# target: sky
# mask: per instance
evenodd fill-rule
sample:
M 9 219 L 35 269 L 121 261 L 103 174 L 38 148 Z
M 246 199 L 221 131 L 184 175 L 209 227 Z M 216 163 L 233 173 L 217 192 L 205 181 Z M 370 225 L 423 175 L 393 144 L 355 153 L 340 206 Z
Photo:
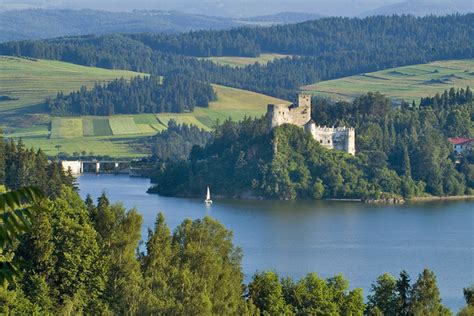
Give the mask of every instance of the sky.
M 394 4 L 404 0 L 132 0 L 28 0 L 20 0 L 16 1 L 6 0 L 0 0 L 0 9 L 18 9 L 30 7 L 53 8 L 92 9 L 115 11 L 148 10 L 174 10 L 188 13 L 201 14 L 213 16 L 230 16 L 234 17 L 245 16 L 252 16 L 270 14 L 281 12 L 300 12 L 315 13 L 334 16 L 355 16 L 365 11 L 371 10 L 379 7 Z M 470 6 L 474 5 L 474 0 L 419 0 L 419 1 L 445 3 L 457 2 L 465 6 Z

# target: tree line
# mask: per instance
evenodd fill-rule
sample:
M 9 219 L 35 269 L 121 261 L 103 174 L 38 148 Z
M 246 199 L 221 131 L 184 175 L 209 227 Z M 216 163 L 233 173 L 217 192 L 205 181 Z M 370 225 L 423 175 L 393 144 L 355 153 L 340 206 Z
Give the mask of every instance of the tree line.
M 65 95 L 61 92 L 54 98 L 47 98 L 45 102 L 53 115 L 99 115 L 130 114 L 172 112 L 177 113 L 188 111 L 193 111 L 195 106 L 207 107 L 210 101 L 216 100 L 216 95 L 211 85 L 191 78 L 178 75 L 171 75 L 163 79 L 155 76 L 144 77 L 138 76 L 128 80 L 123 78 L 114 80 L 104 85 L 97 84 L 89 90 L 84 86 L 78 91 Z
M 474 20 L 474 14 L 458 15 L 416 17 L 407 15 L 397 16 L 373 16 L 361 19 L 357 18 L 330 17 L 294 24 L 286 24 L 267 27 L 243 27 L 224 30 L 196 31 L 178 34 L 134 34 L 129 36 L 156 50 L 191 56 L 207 57 L 212 56 L 239 56 L 254 57 L 259 56 L 261 52 L 270 52 L 293 55 L 322 57 L 340 51 L 349 51 L 357 54 L 361 52 L 372 52 L 366 58 L 372 58 L 381 53 L 394 59 L 401 47 L 405 47 L 403 56 L 396 57 L 410 58 L 411 52 L 418 50 L 423 53 L 422 57 L 428 60 L 443 58 L 447 52 L 454 52 L 449 46 L 453 44 L 458 45 L 455 50 L 459 54 L 472 53 L 472 45 L 468 43 L 473 31 L 472 24 Z M 442 38 L 442 43 L 437 42 Z
M 371 17 L 363 19 L 331 18 L 291 25 L 277 26 L 269 28 L 240 28 L 223 32 L 208 31 L 185 33 L 181 35 L 163 35 L 159 34 L 87 36 L 69 37 L 45 40 L 0 43 L 0 54 L 59 60 L 85 65 L 113 69 L 127 69 L 165 77 L 176 73 L 203 81 L 259 92 L 282 98 L 291 99 L 299 87 L 322 80 L 327 80 L 394 67 L 437 60 L 470 58 L 474 57 L 474 45 L 470 39 L 473 32 L 472 22 L 474 14 L 416 18 L 407 16 L 397 17 Z M 230 50 L 241 50 L 243 55 L 256 55 L 259 49 L 245 54 L 247 43 L 259 43 L 263 51 L 285 53 L 293 56 L 272 61 L 264 65 L 256 64 L 241 68 L 217 65 L 207 60 L 202 60 L 188 56 L 219 55 L 212 50 L 228 45 Z M 241 42 L 242 48 L 231 48 Z
M 36 151 L 35 150 L 26 148 L 21 139 L 17 142 L 12 139 L 5 141 L 0 130 L 0 186 L 5 186 L 13 190 L 32 185 L 51 197 L 59 196 L 62 185 L 66 185 L 73 186 L 74 180 L 70 174 L 64 173 L 60 162 L 53 161 L 49 162 L 47 156 L 40 149 Z
M 161 161 L 176 161 L 185 160 L 188 158 L 191 151 L 194 146 L 205 146 L 210 140 L 212 136 L 210 132 L 200 129 L 196 125 L 181 124 L 177 124 L 175 120 L 171 119 L 168 123 L 168 128 L 158 133 L 150 139 L 144 139 L 143 144 L 151 148 L 152 155 L 159 159 Z
M 397 108 L 392 105 L 389 99 L 377 93 L 369 93 L 350 102 L 332 103 L 323 99 L 314 98 L 312 118 L 320 125 L 335 126 L 353 126 L 356 130 L 356 157 L 338 151 L 325 149 L 299 127 L 292 125 L 283 125 L 269 132 L 266 119 L 247 119 L 239 123 L 228 121 L 217 127 L 212 141 L 203 147 L 194 146 L 187 161 L 164 162 L 157 170 L 153 180 L 156 184 L 150 191 L 166 195 L 199 195 L 206 186 L 211 186 L 216 194 L 233 197 L 238 197 L 250 192 L 255 196 L 280 199 L 294 199 L 351 198 L 374 199 L 402 196 L 406 198 L 430 194 L 438 196 L 472 194 L 474 187 L 474 153 L 467 153 L 461 157 L 454 156 L 452 147 L 448 142 L 447 137 L 472 137 L 472 126 L 474 109 L 472 102 L 460 104 L 456 102 L 443 108 L 436 108 L 430 105 L 403 105 Z M 464 95 L 471 90 L 463 90 Z

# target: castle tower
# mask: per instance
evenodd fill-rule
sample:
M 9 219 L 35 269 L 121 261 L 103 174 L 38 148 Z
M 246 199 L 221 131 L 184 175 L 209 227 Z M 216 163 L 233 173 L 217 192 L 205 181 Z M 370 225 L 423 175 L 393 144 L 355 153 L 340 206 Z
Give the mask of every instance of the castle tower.
M 311 112 L 311 95 L 309 94 L 300 93 L 298 96 L 298 107 L 305 107 L 309 109 Z
M 302 127 L 311 120 L 311 95 L 307 94 L 299 94 L 298 99 L 298 103 L 289 106 L 282 104 L 269 104 L 267 108 L 267 117 L 268 123 L 270 128 L 274 128 L 283 124 L 293 124 Z

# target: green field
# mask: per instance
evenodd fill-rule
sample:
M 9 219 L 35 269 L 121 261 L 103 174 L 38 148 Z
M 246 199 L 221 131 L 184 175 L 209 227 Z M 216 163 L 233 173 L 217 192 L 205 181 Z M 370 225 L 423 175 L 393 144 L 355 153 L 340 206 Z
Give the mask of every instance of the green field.
M 357 96 L 365 93 L 369 91 L 382 93 L 396 100 L 403 99 L 407 101 L 419 101 L 421 97 L 442 93 L 446 89 L 450 89 L 451 87 L 464 88 L 467 86 L 474 87 L 474 59 L 468 60 L 460 60 L 442 61 L 403 67 L 394 68 L 376 72 L 352 76 L 334 80 L 326 81 L 303 87 L 302 90 L 310 92 L 315 95 L 318 95 L 336 100 L 350 100 Z
M 252 92 L 216 85 L 212 85 L 218 96 L 218 101 L 211 102 L 209 108 L 196 108 L 193 113 L 171 113 L 127 115 L 117 115 L 110 117 L 95 117 L 91 116 L 75 117 L 50 117 L 42 105 L 47 96 L 53 96 L 60 91 L 67 92 L 77 90 L 83 85 L 91 86 L 96 82 L 106 82 L 115 78 L 140 75 L 134 72 L 110 70 L 80 66 L 62 62 L 41 60 L 36 61 L 20 58 L 0 56 L 0 96 L 8 96 L 19 100 L 0 102 L 0 128 L 3 128 L 7 137 L 20 138 L 29 146 L 42 148 L 48 155 L 55 155 L 59 153 L 92 152 L 97 155 L 108 155 L 118 157 L 134 157 L 146 155 L 134 145 L 140 138 L 150 136 L 166 128 L 169 120 L 173 119 L 179 123 L 193 124 L 209 131 L 215 124 L 217 120 L 222 121 L 228 118 L 239 120 L 247 116 L 260 116 L 264 114 L 268 103 L 281 103 L 285 101 Z
M 258 63 L 264 65 L 270 61 L 277 59 L 285 58 L 287 57 L 291 57 L 291 55 L 287 55 L 272 53 L 263 53 L 258 57 L 244 57 L 232 56 L 212 57 L 202 58 L 211 61 L 217 64 L 223 65 L 227 65 L 233 67 L 242 67 L 253 64 Z
M 15 100 L 0 102 L 0 113 L 12 110 L 17 110 L 22 108 L 34 106 L 44 102 L 45 98 L 56 94 L 60 91 L 68 92 L 79 89 L 82 85 L 93 86 L 95 82 L 104 83 L 119 77 L 129 78 L 140 74 L 138 73 L 119 70 L 110 70 L 92 67 L 81 66 L 63 62 L 46 60 L 33 60 L 29 59 L 5 56 L 0 56 L 0 96 L 7 96 Z

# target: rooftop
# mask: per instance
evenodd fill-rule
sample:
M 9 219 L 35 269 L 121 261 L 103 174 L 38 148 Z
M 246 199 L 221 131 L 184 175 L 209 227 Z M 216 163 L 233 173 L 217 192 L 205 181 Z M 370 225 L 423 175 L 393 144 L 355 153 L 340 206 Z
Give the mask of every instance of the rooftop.
M 449 142 L 453 144 L 454 145 L 463 145 L 468 144 L 472 142 L 474 142 L 474 138 L 448 138 Z

